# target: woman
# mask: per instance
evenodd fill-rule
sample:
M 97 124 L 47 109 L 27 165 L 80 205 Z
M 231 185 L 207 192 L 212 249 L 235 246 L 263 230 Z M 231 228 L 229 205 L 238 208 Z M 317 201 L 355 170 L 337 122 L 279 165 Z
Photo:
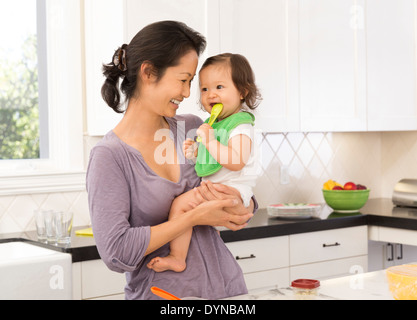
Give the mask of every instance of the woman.
M 105 83 L 102 89 L 103 98 L 112 109 L 122 113 L 118 79 L 123 78 L 121 89 L 127 101 L 127 108 L 121 122 L 92 149 L 87 175 L 87 186 L 93 231 L 97 247 L 102 259 L 111 270 L 126 273 L 127 284 L 125 288 L 126 299 L 156 299 L 150 290 L 150 286 L 158 286 L 180 297 L 191 296 L 215 299 L 247 293 L 241 270 L 217 233 L 211 226 L 222 226 L 235 230 L 243 228 L 251 217 L 254 205 L 245 210 L 234 189 L 219 185 L 205 184 L 197 191 L 201 203 L 175 220 L 168 221 L 168 215 L 172 201 L 181 194 L 200 185 L 192 163 L 187 162 L 180 150 L 184 140 L 193 135 L 202 122 L 199 118 L 191 115 L 177 116 L 176 112 L 181 101 L 189 96 L 191 82 L 196 72 L 198 57 L 205 47 L 205 38 L 182 23 L 165 21 L 152 24 L 144 28 L 134 37 L 129 45 L 124 45 L 116 51 L 111 64 L 104 66 Z M 189 229 L 193 228 L 186 270 L 180 273 L 169 271 L 157 273 L 146 267 L 150 260 L 158 256 L 166 256 L 169 252 L 169 242 Z

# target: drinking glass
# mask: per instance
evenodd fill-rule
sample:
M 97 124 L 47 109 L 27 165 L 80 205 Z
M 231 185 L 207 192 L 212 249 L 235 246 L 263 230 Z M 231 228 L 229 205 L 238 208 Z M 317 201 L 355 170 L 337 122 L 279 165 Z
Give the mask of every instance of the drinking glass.
M 52 244 L 56 244 L 57 240 L 55 224 L 55 212 L 52 210 L 46 210 L 44 211 L 43 212 L 45 221 L 46 239 L 48 243 Z
M 45 214 L 45 210 L 37 209 L 35 210 L 34 211 L 35 224 L 36 226 L 37 236 L 38 240 L 42 241 L 46 241 L 47 238 L 46 233 Z
M 54 214 L 55 226 L 57 243 L 67 245 L 71 243 L 71 236 L 73 220 L 73 212 L 69 211 L 56 211 Z

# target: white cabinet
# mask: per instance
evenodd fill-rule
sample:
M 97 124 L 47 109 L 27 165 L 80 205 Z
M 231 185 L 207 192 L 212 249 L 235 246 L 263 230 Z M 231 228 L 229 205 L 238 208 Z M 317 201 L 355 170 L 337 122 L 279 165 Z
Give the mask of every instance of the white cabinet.
M 290 265 L 296 265 L 305 264 L 314 262 L 339 259 L 347 257 L 363 255 L 367 254 L 367 226 L 357 226 L 359 227 L 346 228 L 306 233 L 293 235 L 290 236 Z
M 252 240 L 231 242 L 226 243 L 226 245 L 233 255 L 242 269 L 248 290 L 251 291 L 263 288 L 269 288 L 287 286 L 289 283 L 289 249 L 288 236 L 265 238 Z
M 366 7 L 367 57 L 368 130 L 372 131 L 395 130 L 417 130 L 416 73 L 416 54 L 415 49 L 417 36 L 415 22 L 417 17 L 415 1 L 401 0 L 393 2 L 389 0 L 366 0 Z
M 290 278 L 293 280 L 301 277 L 306 278 L 324 279 L 339 276 L 349 275 L 353 273 L 363 272 L 367 272 L 367 256 L 368 252 L 367 245 L 367 226 L 354 227 L 298 234 L 290 236 Z
M 363 1 L 306 0 L 299 2 L 298 14 L 299 20 L 299 83 L 301 132 L 318 131 L 366 131 L 366 65 L 365 36 L 363 26 L 363 12 L 358 12 L 358 8 L 363 7 Z
M 87 134 L 91 136 L 102 136 L 115 127 L 122 117 L 122 115 L 115 113 L 104 101 L 101 96 L 101 88 L 105 79 L 102 73 L 102 65 L 110 63 L 113 55 L 116 49 L 126 42 L 125 37 L 124 22 L 124 1 L 116 0 L 84 0 L 85 47 L 86 107 L 86 114 Z
M 101 73 L 101 63 L 108 63 L 115 49 L 124 43 L 129 43 L 132 37 L 147 24 L 162 20 L 181 20 L 207 37 L 208 48 L 200 60 L 200 66 L 206 57 L 223 52 L 241 53 L 248 58 L 254 70 L 257 82 L 264 100 L 255 112 L 257 128 L 265 132 L 358 131 L 417 130 L 416 44 L 417 40 L 415 2 L 407 0 L 392 1 L 386 0 L 307 0 L 301 1 L 279 0 L 175 0 L 85 0 L 85 26 L 87 129 L 89 135 L 102 135 L 114 127 L 121 117 L 110 109 L 101 98 L 100 90 L 104 79 Z M 208 115 L 199 109 L 198 77 L 196 77 L 191 92 L 191 97 L 181 104 L 179 113 L 194 113 L 205 119 Z
M 73 298 L 76 300 L 94 299 L 96 300 L 101 299 L 124 300 L 124 288 L 126 284 L 126 279 L 124 274 L 111 271 L 107 267 L 102 260 L 93 260 L 89 261 L 85 261 L 76 263 L 73 263 Z
M 207 1 L 203 0 L 157 0 L 153 1 L 139 0 L 86 0 L 84 9 L 86 69 L 87 133 L 91 136 L 102 136 L 115 127 L 122 117 L 105 104 L 101 96 L 101 87 L 105 79 L 102 74 L 102 64 L 110 62 L 114 51 L 124 43 L 130 43 L 131 39 L 144 27 L 151 23 L 163 20 L 177 20 L 185 23 L 208 38 L 213 39 L 207 42 L 207 49 L 201 58 L 200 63 L 204 61 L 206 56 L 219 53 L 218 36 L 219 31 L 218 18 L 218 0 Z M 208 117 L 206 113 L 200 110 L 199 101 L 198 77 L 195 76 L 190 97 L 181 104 L 178 113 L 193 113 L 203 118 Z
M 411 263 L 417 263 L 417 231 L 375 226 L 370 226 L 368 231 L 369 235 L 369 270 L 372 271 L 384 269 L 396 265 Z
M 213 1 L 199 0 L 156 0 L 152 1 L 146 0 L 125 0 L 127 4 L 126 16 L 125 17 L 127 36 L 129 42 L 141 29 L 149 24 L 159 21 L 166 20 L 174 20 L 182 22 L 186 24 L 206 37 L 208 41 L 206 50 L 200 58 L 200 63 L 195 77 L 192 84 L 190 97 L 186 99 L 180 104 L 180 109 L 176 112 L 179 114 L 186 114 L 191 113 L 199 116 L 203 119 L 207 118 L 209 115 L 201 110 L 199 102 L 199 86 L 198 71 L 207 56 L 219 53 L 218 52 L 218 34 L 219 30 L 218 25 L 218 0 Z
M 236 258 L 243 271 L 248 290 L 253 291 L 260 289 L 289 286 L 291 281 L 301 278 L 312 278 L 321 280 L 331 278 L 366 272 L 368 268 L 367 226 L 354 227 L 331 230 L 303 233 L 294 235 L 226 243 L 229 249 Z
M 304 0 L 306 1 L 272 0 L 251 1 L 247 0 L 226 0 L 220 2 L 220 51 L 225 52 L 241 53 L 248 58 L 254 70 L 257 83 L 261 90 L 263 100 L 259 108 L 255 113 L 257 128 L 267 132 L 314 131 L 367 131 L 366 86 L 366 65 L 365 34 L 363 26 L 364 13 L 357 10 L 364 1 Z
M 266 132 L 278 132 L 299 131 L 298 82 L 298 67 L 297 38 L 298 28 L 297 11 L 298 1 L 276 0 L 221 0 L 219 9 L 220 23 L 220 51 L 242 54 L 248 59 L 254 71 L 257 84 L 263 97 L 263 101 L 254 113 L 256 118 L 256 128 Z M 208 38 L 209 44 L 214 38 Z

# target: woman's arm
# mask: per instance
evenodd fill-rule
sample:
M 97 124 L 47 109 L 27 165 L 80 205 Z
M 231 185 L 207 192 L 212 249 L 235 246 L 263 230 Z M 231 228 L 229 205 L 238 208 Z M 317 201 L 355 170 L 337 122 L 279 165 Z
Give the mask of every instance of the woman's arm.
M 221 184 L 214 184 L 209 181 L 202 181 L 200 186 L 195 189 L 196 195 L 200 202 L 213 200 L 218 199 L 234 199 L 238 200 L 238 205 L 230 208 L 224 209 L 229 213 L 237 215 L 244 215 L 248 213 L 255 213 L 258 208 L 253 196 L 248 207 L 244 206 L 238 190 L 232 187 Z
M 228 199 L 207 201 L 201 204 L 179 216 L 177 218 L 155 226 L 151 226 L 151 235 L 149 244 L 145 254 L 146 255 L 156 250 L 165 244 L 171 241 L 183 233 L 188 229 L 198 225 L 223 226 L 235 231 L 242 229 L 247 225 L 247 221 L 254 215 L 250 212 L 244 215 L 240 215 L 230 214 L 225 212 L 226 208 L 231 208 L 238 205 L 238 201 L 234 198 Z

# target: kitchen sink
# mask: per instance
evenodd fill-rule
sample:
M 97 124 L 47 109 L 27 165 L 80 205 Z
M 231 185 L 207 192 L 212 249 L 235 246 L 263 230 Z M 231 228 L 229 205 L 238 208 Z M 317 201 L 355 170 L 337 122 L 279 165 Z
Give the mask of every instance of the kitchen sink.
M 0 243 L 0 300 L 25 300 L 29 299 L 42 300 L 63 300 L 72 298 L 72 264 L 71 255 L 53 250 L 41 247 L 22 241 L 13 241 L 9 242 Z

